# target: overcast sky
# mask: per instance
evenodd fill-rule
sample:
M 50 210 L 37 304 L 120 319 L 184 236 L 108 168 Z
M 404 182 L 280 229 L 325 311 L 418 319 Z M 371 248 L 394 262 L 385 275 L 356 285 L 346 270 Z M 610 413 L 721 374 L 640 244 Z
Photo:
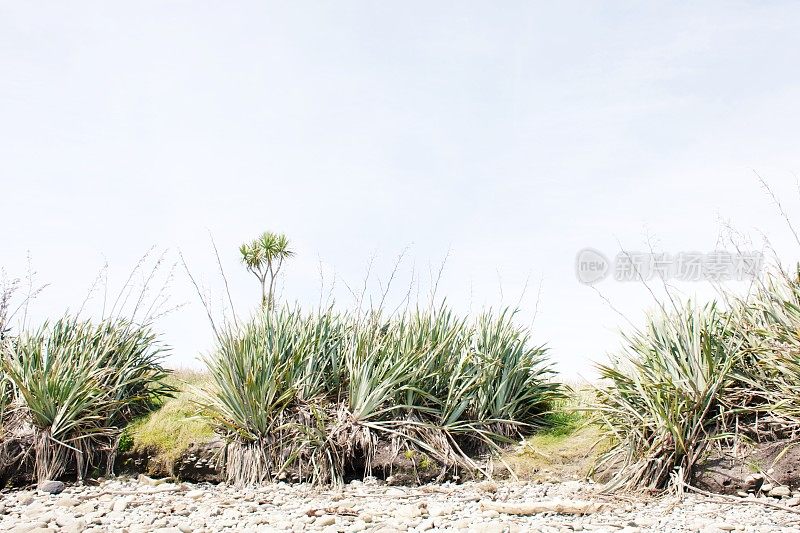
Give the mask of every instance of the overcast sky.
M 341 306 L 353 304 L 344 284 L 359 285 L 374 256 L 372 292 L 389 276 L 396 256 L 407 248 L 393 295 L 400 298 L 413 275 L 425 282 L 450 250 L 438 294 L 463 311 L 516 304 L 528 279 L 520 320 L 536 318 L 533 331 L 568 377 L 592 375 L 592 364 L 617 347 L 624 320 L 603 298 L 636 323 L 654 302 L 642 284 L 604 281 L 594 290 L 575 280 L 575 253 L 588 245 L 612 256 L 620 249 L 646 249 L 648 235 L 663 252 L 715 250 L 722 223 L 729 223 L 759 243 L 763 233 L 786 262 L 797 260 L 798 245 L 752 171 L 761 173 L 800 226 L 800 199 L 794 174 L 800 170 L 800 5 L 788 2 L 718 3 L 502 2 L 37 2 L 1 1 L 0 12 L 0 263 L 10 276 L 24 276 L 28 251 L 40 281 L 50 284 L 31 309 L 34 322 L 79 307 L 99 270 L 108 261 L 111 292 L 120 286 L 140 256 L 155 244 L 172 265 L 180 249 L 218 308 L 223 296 L 208 232 L 214 235 L 240 314 L 258 304 L 258 283 L 238 264 L 238 244 L 264 230 L 284 231 L 298 252 L 287 266 L 281 296 L 308 306 L 319 299 L 321 266 Z M 157 323 L 172 348 L 172 366 L 194 365 L 197 355 L 212 348 L 210 328 L 185 273 L 177 271 L 169 290 L 173 304 L 189 303 Z M 714 293 L 707 285 L 686 283 L 677 288 L 704 299 Z M 88 306 L 96 312 L 103 304 L 100 294 Z

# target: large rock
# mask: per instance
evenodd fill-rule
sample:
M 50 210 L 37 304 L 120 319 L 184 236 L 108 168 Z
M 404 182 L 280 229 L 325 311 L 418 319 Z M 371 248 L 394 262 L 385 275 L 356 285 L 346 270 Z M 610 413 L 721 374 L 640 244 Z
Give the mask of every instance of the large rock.
M 770 492 L 769 495 L 776 498 L 787 498 L 791 496 L 791 490 L 786 485 L 782 485 L 773 488 Z
M 64 482 L 53 480 L 45 480 L 38 484 L 38 489 L 49 494 L 59 494 L 64 490 L 65 486 Z

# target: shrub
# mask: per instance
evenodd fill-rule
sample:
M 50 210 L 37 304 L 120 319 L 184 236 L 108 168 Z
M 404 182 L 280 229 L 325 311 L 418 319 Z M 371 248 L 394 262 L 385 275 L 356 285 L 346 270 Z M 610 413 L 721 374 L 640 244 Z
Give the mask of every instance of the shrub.
M 726 409 L 724 395 L 732 382 L 731 371 L 736 365 L 740 353 L 735 337 L 723 334 L 729 324 L 713 304 L 699 309 L 690 303 L 673 313 L 650 317 L 644 329 L 626 337 L 626 346 L 623 353 L 613 358 L 611 364 L 599 366 L 601 377 L 610 384 L 598 390 L 595 411 L 617 444 L 604 460 L 622 459 L 621 467 L 611 486 L 658 488 L 665 487 L 676 468 L 685 477 L 689 476 L 709 441 L 724 424 Z
M 690 481 L 697 464 L 711 443 L 773 439 L 791 434 L 800 427 L 800 277 L 780 271 L 767 275 L 746 298 L 728 296 L 729 308 L 721 312 L 714 303 L 700 309 L 690 304 L 671 313 L 664 312 L 649 318 L 645 328 L 625 337 L 627 347 L 607 365 L 598 366 L 605 383 L 597 392 L 598 402 L 592 409 L 616 444 L 604 459 L 608 464 L 618 460 L 620 468 L 609 487 L 662 489 L 674 481 Z
M 732 311 L 733 321 L 737 326 L 733 334 L 741 339 L 742 352 L 741 363 L 737 369 L 736 377 L 741 383 L 739 394 L 734 401 L 745 415 L 755 412 L 759 415 L 758 425 L 746 424 L 742 427 L 754 439 L 786 434 L 800 425 L 800 268 L 792 275 L 782 270 L 768 274 L 749 298 L 737 302 Z
M 14 408 L 24 415 L 22 419 L 33 427 L 36 477 L 40 480 L 56 478 L 63 474 L 74 457 L 78 479 L 82 478 L 90 466 L 103 456 L 111 468 L 116 441 L 124 424 L 155 407 L 162 396 L 171 393 L 172 389 L 161 381 L 167 373 L 159 363 L 164 351 L 149 328 L 135 325 L 121 319 L 96 323 L 65 317 L 52 324 L 46 324 L 37 331 L 21 334 L 3 357 L 2 368 L 17 393 Z
M 213 354 L 206 360 L 214 385 L 202 392 L 202 406 L 220 434 L 228 441 L 225 462 L 228 481 L 240 484 L 264 481 L 291 469 L 304 479 L 320 482 L 341 482 L 346 466 L 363 459 L 367 472 L 379 441 L 391 442 L 396 451 L 412 448 L 431 456 L 446 468 L 477 468 L 467 452 L 488 449 L 535 426 L 552 401 L 562 396 L 560 386 L 549 381 L 552 374 L 547 365 L 546 348 L 530 346 L 529 332 L 513 324 L 511 311 L 495 315 L 488 313 L 473 321 L 457 317 L 445 307 L 429 310 L 420 310 L 385 319 L 379 310 L 362 314 L 339 314 L 331 309 L 309 314 L 289 309 L 263 312 L 243 326 L 224 331 Z

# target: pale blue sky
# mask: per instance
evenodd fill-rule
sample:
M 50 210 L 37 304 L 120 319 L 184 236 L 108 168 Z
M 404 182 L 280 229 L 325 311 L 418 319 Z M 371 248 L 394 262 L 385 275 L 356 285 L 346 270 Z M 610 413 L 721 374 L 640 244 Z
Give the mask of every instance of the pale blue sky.
M 28 249 L 41 280 L 51 284 L 35 305 L 35 319 L 77 308 L 105 259 L 117 285 L 150 245 L 183 251 L 217 298 L 221 295 L 206 231 L 213 232 L 242 310 L 257 302 L 257 285 L 237 264 L 237 244 L 265 229 L 284 231 L 294 240 L 298 255 L 287 267 L 283 297 L 315 303 L 319 289 L 318 261 L 348 283 L 358 283 L 371 256 L 376 255 L 375 272 L 385 279 L 398 252 L 409 246 L 397 292 L 407 284 L 413 264 L 419 273 L 451 251 L 439 293 L 461 309 L 500 304 L 499 278 L 506 305 L 515 303 L 528 276 L 532 284 L 523 302 L 524 318 L 532 317 L 540 278 L 543 282 L 535 332 L 567 375 L 591 374 L 591 363 L 618 345 L 614 330 L 624 323 L 595 292 L 575 281 L 573 262 L 577 250 L 589 245 L 613 255 L 619 247 L 642 248 L 648 231 L 665 251 L 713 250 L 722 218 L 751 235 L 764 231 L 786 260 L 796 260 L 798 248 L 752 174 L 754 168 L 769 180 L 789 210 L 797 213 L 800 201 L 793 174 L 800 169 L 800 5 L 780 2 L 595 3 L 377 2 L 1 2 L 0 7 L 0 263 L 11 274 L 22 276 Z M 174 301 L 191 303 L 158 324 L 174 348 L 173 365 L 188 365 L 212 338 L 185 276 L 178 275 L 171 288 Z M 645 288 L 608 281 L 598 287 L 621 310 L 635 320 L 653 303 Z M 340 282 L 337 293 L 342 306 L 351 303 Z M 707 297 L 708 287 L 683 287 Z

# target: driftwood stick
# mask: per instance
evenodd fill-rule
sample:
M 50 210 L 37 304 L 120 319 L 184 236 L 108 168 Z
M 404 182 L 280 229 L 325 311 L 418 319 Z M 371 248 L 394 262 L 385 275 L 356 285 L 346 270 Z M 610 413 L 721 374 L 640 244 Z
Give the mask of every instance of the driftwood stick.
M 575 500 L 561 500 L 543 501 L 531 503 L 504 503 L 487 500 L 481 501 L 481 508 L 485 510 L 493 510 L 501 513 L 519 515 L 524 516 L 545 513 L 550 513 L 574 515 L 583 515 L 606 511 L 611 508 L 608 504 L 599 502 Z
M 691 491 L 701 495 L 717 499 L 718 502 L 727 502 L 740 504 L 743 503 L 757 504 L 773 508 L 800 515 L 800 510 L 766 500 L 760 499 L 743 498 L 732 496 L 712 493 L 685 483 L 685 487 Z
M 100 497 L 104 495 L 136 495 L 143 496 L 162 493 L 184 491 L 183 487 L 168 487 L 154 490 L 133 490 L 129 491 L 119 490 L 103 490 L 95 494 L 79 495 L 78 494 L 77 499 L 82 500 L 88 500 Z

